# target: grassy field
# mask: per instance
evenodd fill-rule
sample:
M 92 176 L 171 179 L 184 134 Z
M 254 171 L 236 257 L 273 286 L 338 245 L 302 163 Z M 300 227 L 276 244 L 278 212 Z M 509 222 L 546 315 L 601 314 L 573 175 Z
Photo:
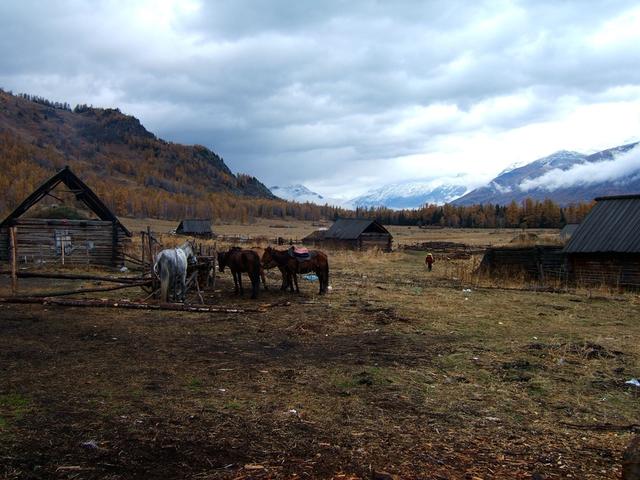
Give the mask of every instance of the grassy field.
M 507 244 L 524 231 L 520 229 L 461 229 L 457 228 L 425 229 L 408 226 L 387 226 L 388 230 L 393 234 L 395 246 L 427 242 L 438 242 L 445 241 L 450 242 L 463 243 L 473 246 L 502 245 Z M 212 228 L 216 234 L 225 235 L 235 235 L 253 238 L 261 238 L 274 239 L 278 237 L 300 240 L 321 226 L 330 228 L 331 222 L 311 222 L 258 219 L 254 222 L 246 224 L 215 224 Z M 133 232 L 138 233 L 150 226 L 155 233 L 166 234 L 175 229 L 179 222 L 162 220 L 123 218 L 123 224 Z M 543 239 L 558 239 L 559 229 L 528 229 L 527 232 Z
M 260 313 L 210 314 L 0 304 L 0 478 L 371 478 L 373 473 L 386 472 L 399 478 L 466 479 L 604 479 L 619 478 L 622 453 L 638 420 L 640 390 L 624 382 L 640 376 L 640 296 L 631 293 L 608 296 L 585 291 L 557 294 L 498 288 L 478 288 L 453 274 L 469 270 L 470 260 L 437 260 L 432 273 L 425 272 L 422 252 L 399 251 L 390 253 L 329 252 L 332 290 L 324 297 L 317 294 L 318 283 L 300 279 L 301 295 L 280 292 L 278 274 L 269 271 L 269 289 L 256 301 L 233 296 L 230 274 L 221 275 L 214 291 L 205 292 L 206 303 L 240 307 L 279 304 Z M 440 240 L 479 244 L 508 241 L 514 232 L 440 231 L 417 231 L 415 241 L 430 241 L 437 234 Z M 21 282 L 22 292 L 52 288 L 45 282 Z M 0 276 L 0 295 L 7 295 L 8 279 Z M 143 292 L 132 291 L 127 298 L 143 298 Z M 103 297 L 120 298 L 128 295 L 104 293 Z M 301 232 L 313 226 L 295 226 Z

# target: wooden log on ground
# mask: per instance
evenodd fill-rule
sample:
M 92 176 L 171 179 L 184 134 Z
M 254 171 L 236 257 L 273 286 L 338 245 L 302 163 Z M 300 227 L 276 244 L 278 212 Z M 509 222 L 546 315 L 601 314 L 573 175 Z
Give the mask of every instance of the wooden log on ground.
M 138 302 L 90 299 L 62 299 L 46 297 L 0 297 L 0 303 L 11 304 L 37 304 L 57 306 L 107 308 L 116 308 L 146 310 L 171 311 L 179 311 L 199 313 L 227 313 L 231 314 L 252 313 L 263 313 L 269 308 L 290 306 L 290 301 L 272 304 L 264 304 L 251 308 L 234 308 L 217 306 L 213 307 L 204 305 L 198 306 L 171 303 L 161 304 L 150 304 Z
M 111 277 L 94 275 L 72 274 L 48 272 L 40 272 L 18 271 L 16 274 L 18 278 L 37 278 L 60 279 L 74 280 L 99 281 L 117 283 L 139 283 L 144 279 L 140 277 Z M 11 271 L 0 271 L 0 274 L 11 274 Z
M 59 296 L 65 296 L 77 294 L 90 293 L 111 291 L 129 288 L 147 286 L 151 284 L 151 281 L 146 281 L 144 282 L 140 282 L 136 284 L 123 284 L 107 287 L 102 287 L 79 289 L 63 291 L 51 292 L 30 295 L 35 298 L 43 298 Z M 19 296 L 14 298 L 20 298 Z

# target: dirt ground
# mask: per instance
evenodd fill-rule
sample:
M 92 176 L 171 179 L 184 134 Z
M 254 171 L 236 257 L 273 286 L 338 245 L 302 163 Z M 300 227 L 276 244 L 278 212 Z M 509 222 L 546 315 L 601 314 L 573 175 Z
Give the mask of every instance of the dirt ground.
M 402 478 L 455 479 L 619 479 L 622 453 L 638 420 L 639 389 L 624 383 L 640 376 L 640 297 L 636 294 L 600 295 L 597 291 L 556 294 L 462 285 L 450 276 L 456 265 L 436 261 L 433 273 L 426 273 L 421 252 L 373 253 L 330 252 L 330 294 L 318 296 L 318 283 L 300 279 L 301 295 L 282 294 L 275 271 L 268 275 L 269 290 L 256 301 L 232 296 L 231 276 L 226 272 L 206 295 L 207 304 L 250 307 L 289 300 L 291 305 L 266 308 L 261 313 L 215 314 L 0 304 L 0 478 L 126 479 L 141 478 L 371 478 L 384 472 Z M 52 289 L 51 282 L 21 280 L 21 292 Z M 125 294 L 108 292 L 98 297 L 142 299 L 143 291 Z M 8 279 L 0 276 L 0 295 L 7 295 Z

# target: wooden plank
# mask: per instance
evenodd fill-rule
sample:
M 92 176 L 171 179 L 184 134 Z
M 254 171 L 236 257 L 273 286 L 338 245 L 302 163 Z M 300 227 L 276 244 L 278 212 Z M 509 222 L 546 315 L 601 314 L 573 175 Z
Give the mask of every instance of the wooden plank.
M 12 290 L 12 294 L 16 294 L 18 286 L 17 281 L 17 227 L 13 226 L 10 229 L 10 242 L 11 264 L 11 276 Z

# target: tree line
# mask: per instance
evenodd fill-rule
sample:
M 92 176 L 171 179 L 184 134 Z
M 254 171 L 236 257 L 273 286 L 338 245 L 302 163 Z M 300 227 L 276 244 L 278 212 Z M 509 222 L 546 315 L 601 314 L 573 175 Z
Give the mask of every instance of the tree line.
M 560 228 L 569 223 L 577 223 L 581 222 L 593 206 L 593 202 L 580 202 L 562 206 L 550 199 L 540 201 L 528 198 L 519 203 L 513 200 L 509 205 L 491 204 L 470 205 L 470 206 L 446 204 L 441 206 L 429 204 L 416 209 L 394 210 L 382 207 L 372 208 L 356 208 L 351 216 L 374 219 L 384 224 L 395 225 L 427 226 L 471 228 L 514 228 L 518 227 L 539 228 Z

